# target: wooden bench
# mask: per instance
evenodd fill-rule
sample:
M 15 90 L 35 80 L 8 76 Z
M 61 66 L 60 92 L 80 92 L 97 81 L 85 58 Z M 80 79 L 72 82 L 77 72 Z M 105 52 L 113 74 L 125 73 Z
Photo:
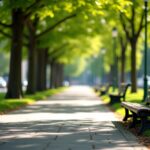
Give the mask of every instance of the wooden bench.
M 127 90 L 131 84 L 127 83 L 129 84 L 122 83 L 120 86 L 119 91 L 117 94 L 109 94 L 110 100 L 110 104 L 115 104 L 113 103 L 121 102 L 121 100 L 122 98 L 124 102 Z
M 100 96 L 107 94 L 108 90 L 109 92 L 110 84 L 106 84 L 106 86 L 98 91 L 100 91 Z
M 123 121 L 127 121 L 127 119 L 131 117 L 132 118 L 132 122 L 129 127 L 131 128 L 136 127 L 137 124 L 140 123 L 140 128 L 139 126 L 138 133 L 139 135 L 143 133 L 145 130 L 149 128 L 150 130 L 150 120 L 147 118 L 150 117 L 150 91 L 148 91 L 148 95 L 145 101 L 146 102 L 139 104 L 141 103 L 125 102 L 125 101 L 121 103 L 121 106 L 125 108 L 125 115 L 123 119 Z
M 97 92 L 100 90 L 101 86 L 100 85 L 96 85 L 94 88 L 94 91 Z

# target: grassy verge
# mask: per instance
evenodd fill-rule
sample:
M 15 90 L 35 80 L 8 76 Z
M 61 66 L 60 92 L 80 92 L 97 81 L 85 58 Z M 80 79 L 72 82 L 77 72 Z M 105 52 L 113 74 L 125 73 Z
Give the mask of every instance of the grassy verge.
M 105 96 L 101 96 L 101 99 L 107 104 L 108 104 L 111 109 L 118 114 L 123 118 L 125 114 L 124 108 L 122 107 L 121 107 L 120 103 L 116 103 L 111 105 L 109 103 L 110 99 L 108 95 L 103 95 Z M 143 98 L 143 89 L 138 89 L 137 93 L 131 93 L 129 89 L 127 92 L 126 97 L 126 101 L 132 102 L 141 103 Z M 146 130 L 143 135 L 144 136 L 150 137 L 150 130 Z M 109 92 L 110 93 L 112 92 L 112 88 Z
M 130 88 L 127 92 L 126 97 L 126 101 L 133 102 L 141 103 L 142 102 L 143 94 L 143 90 L 142 89 L 138 89 L 137 93 L 131 93 L 130 90 Z M 120 105 L 120 103 L 116 103 L 112 105 L 109 107 L 113 108 L 113 110 L 119 114 L 119 115 L 124 116 L 124 107 L 123 109 Z M 109 103 L 110 100 L 108 95 L 103 95 L 105 96 L 101 96 L 102 100 L 106 103 Z M 110 92 L 111 94 L 111 91 Z
M 25 95 L 24 98 L 20 99 L 4 99 L 5 94 L 3 93 L 0 94 L 0 114 L 3 114 L 10 111 L 18 109 L 27 105 L 33 104 L 35 102 L 39 100 L 43 100 L 50 96 L 51 96 L 60 92 L 64 90 L 65 89 L 63 86 L 62 88 L 54 89 L 50 89 L 45 91 L 34 93 L 36 94 L 30 95 Z

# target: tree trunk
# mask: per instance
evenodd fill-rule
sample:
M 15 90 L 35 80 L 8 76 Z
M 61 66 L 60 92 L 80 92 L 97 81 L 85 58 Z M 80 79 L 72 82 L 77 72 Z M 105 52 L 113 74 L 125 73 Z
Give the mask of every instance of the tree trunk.
M 46 90 L 46 75 L 47 61 L 47 49 L 38 49 L 37 65 L 38 66 L 37 69 L 37 85 L 36 83 L 37 87 L 37 90 L 40 91 Z
M 53 62 L 50 64 L 51 68 L 51 72 L 50 75 L 51 73 L 50 78 L 50 88 L 57 88 L 63 86 L 64 74 L 63 66 L 64 68 L 63 64 Z
M 48 48 L 44 49 L 44 64 L 43 68 L 44 66 L 43 71 L 43 89 L 46 90 L 47 88 L 47 71 L 48 57 L 48 49 L 46 49 Z
M 56 88 L 60 87 L 60 83 L 61 81 L 60 80 L 61 72 L 60 68 L 61 70 L 60 65 L 61 64 L 57 63 L 55 64 L 56 68 L 55 74 L 56 72 L 55 77 L 56 77 L 55 80 L 55 86 Z
M 131 84 L 132 82 L 131 89 L 132 94 L 133 93 L 137 91 L 137 82 L 136 77 L 137 79 L 136 68 L 136 40 L 134 40 L 131 44 Z
M 125 82 L 125 72 L 126 58 L 126 52 L 128 41 L 126 37 L 126 39 L 121 36 L 120 38 L 121 52 L 121 69 L 120 78 L 120 82 L 123 83 Z
M 34 27 L 30 28 L 32 27 L 28 27 L 29 31 L 29 40 L 28 55 L 28 84 L 26 93 L 29 94 L 34 94 L 36 91 L 36 71 L 37 59 L 36 44 L 36 39 L 35 35 L 37 33 L 35 33 L 36 31 Z
M 39 19 L 36 14 L 34 17 L 34 20 L 27 20 L 27 25 L 29 32 L 29 40 L 28 55 L 28 82 L 27 91 L 25 91 L 29 94 L 34 94 L 36 91 L 36 77 L 37 77 L 36 73 L 38 72 L 36 72 L 37 66 L 36 68 L 37 64 L 37 54 L 36 47 L 37 43 L 36 34 L 36 30 Z
M 20 8 L 16 9 L 13 9 L 12 12 L 12 35 L 11 50 L 10 63 L 9 70 L 9 74 L 8 89 L 6 94 L 6 98 L 21 98 L 22 96 L 22 91 L 21 74 L 21 62 L 22 56 L 23 36 L 24 22 L 22 9 L 18 9 Z
M 59 71 L 58 76 L 59 74 L 58 81 L 58 87 L 62 87 L 63 85 L 64 75 L 63 68 L 63 64 L 58 64 L 59 68 L 58 69 Z
M 42 80 L 43 74 L 43 58 L 44 60 L 42 50 L 44 49 L 37 49 L 37 79 L 36 83 L 37 81 L 36 86 L 37 91 L 43 91 L 43 78 Z
M 54 62 L 51 62 L 50 65 L 50 71 L 51 69 L 50 74 L 50 86 L 51 90 L 53 88 L 55 88 L 55 82 L 56 80 L 55 73 L 56 75 L 55 70 L 56 70 L 55 67 L 56 67 Z
M 120 80 L 122 84 L 123 83 L 125 82 L 125 66 L 126 60 L 125 49 L 122 49 L 121 58 L 121 76 L 120 74 L 121 78 Z
M 55 88 L 62 87 L 63 85 L 63 64 L 57 63 L 55 63 L 55 79 L 54 84 L 55 82 Z

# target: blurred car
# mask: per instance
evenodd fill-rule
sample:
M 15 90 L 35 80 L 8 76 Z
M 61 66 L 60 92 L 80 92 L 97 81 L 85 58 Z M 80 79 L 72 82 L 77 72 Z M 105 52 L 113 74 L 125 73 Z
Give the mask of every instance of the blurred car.
M 7 82 L 5 81 L 3 77 L 0 77 L 0 88 L 5 88 L 7 86 Z
M 70 85 L 69 82 L 70 81 L 63 81 L 63 85 L 67 87 Z
M 8 75 L 5 75 L 1 77 L 3 77 L 3 78 L 6 82 L 7 84 L 8 82 Z

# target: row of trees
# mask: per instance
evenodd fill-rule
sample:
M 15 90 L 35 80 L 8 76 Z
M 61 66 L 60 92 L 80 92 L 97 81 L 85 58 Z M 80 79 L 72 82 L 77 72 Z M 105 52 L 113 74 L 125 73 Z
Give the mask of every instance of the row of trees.
M 116 27 L 118 31 L 117 44 L 117 50 L 116 55 L 119 65 L 118 64 L 120 75 L 120 82 L 125 82 L 125 73 L 127 72 L 131 74 L 132 92 L 136 92 L 137 90 L 137 71 L 139 68 L 142 61 L 141 54 L 141 50 L 143 50 L 144 46 L 144 39 L 142 33 L 143 30 L 145 25 L 144 18 L 145 17 L 144 10 L 144 1 L 139 1 L 131 0 L 126 3 L 124 3 L 125 5 L 125 9 L 114 9 L 110 8 L 111 12 L 112 13 L 107 13 L 107 15 L 105 18 L 104 27 L 103 34 L 104 32 L 103 38 L 101 43 L 103 43 L 101 47 L 106 49 L 106 53 L 104 57 L 105 62 L 104 63 L 105 72 L 110 73 L 111 77 L 113 73 L 111 69 L 115 64 L 113 57 L 113 42 L 111 32 L 112 28 L 108 28 L 111 27 L 109 26 Z M 110 43 L 112 44 L 107 44 Z
M 54 88 L 62 85 L 63 77 L 63 69 L 65 64 L 73 63 L 74 60 L 88 60 L 88 57 L 95 56 L 98 52 L 100 47 L 106 47 L 107 51 L 105 57 L 107 66 L 109 73 L 111 67 L 114 63 L 110 56 L 112 52 L 111 46 L 107 43 L 111 40 L 110 35 L 112 27 L 117 25 L 120 39 L 122 59 L 122 75 L 125 71 L 125 54 L 127 43 L 131 45 L 131 71 L 132 91 L 136 92 L 136 61 L 137 43 L 143 27 L 143 21 L 144 17 L 141 3 L 133 0 L 125 0 L 120 1 L 116 0 L 111 1 L 107 0 L 103 1 L 99 0 L 90 1 L 86 0 L 79 0 L 61 1 L 53 0 L 49 1 L 45 0 L 16 0 L 14 1 L 6 0 L 0 2 L 0 31 L 1 43 L 4 49 L 10 49 L 10 60 L 9 75 L 8 88 L 6 98 L 19 98 L 23 96 L 21 81 L 21 64 L 23 56 L 28 58 L 28 81 L 27 92 L 29 94 L 46 89 L 46 69 L 49 64 L 51 70 L 50 87 Z M 82 65 L 79 64 L 80 71 Z M 119 56 L 119 49 L 118 54 Z
M 62 1 L 62 2 L 54 0 L 50 1 L 44 0 L 35 0 L 25 1 L 27 0 L 19 1 L 20 0 L 14 1 L 6 0 L 1 2 L 0 9 L 1 13 L 0 30 L 1 36 L 3 41 L 8 41 L 5 47 L 6 48 L 10 47 L 10 59 L 9 76 L 8 87 L 6 95 L 6 98 L 21 98 L 23 94 L 22 90 L 21 77 L 21 64 L 23 55 L 22 50 L 25 49 L 28 59 L 28 80 L 27 93 L 32 94 L 37 91 L 46 90 L 46 68 L 47 64 L 50 64 L 51 72 L 51 79 L 50 77 L 51 88 L 57 87 L 62 85 L 63 75 L 63 64 L 68 63 L 75 57 L 78 57 L 83 55 L 86 57 L 91 55 L 90 48 L 90 43 L 86 44 L 93 35 L 88 32 L 87 33 L 86 20 L 91 13 L 96 16 L 96 15 L 101 13 L 101 9 L 95 2 L 81 1 Z M 83 39 L 84 43 L 84 48 L 82 43 L 78 41 Z M 77 18 L 72 21 L 68 21 L 74 19 L 72 18 Z M 79 22 L 81 26 L 79 26 L 77 22 Z M 86 38 L 85 35 L 89 35 L 90 35 Z M 79 27 L 77 30 L 77 26 Z

